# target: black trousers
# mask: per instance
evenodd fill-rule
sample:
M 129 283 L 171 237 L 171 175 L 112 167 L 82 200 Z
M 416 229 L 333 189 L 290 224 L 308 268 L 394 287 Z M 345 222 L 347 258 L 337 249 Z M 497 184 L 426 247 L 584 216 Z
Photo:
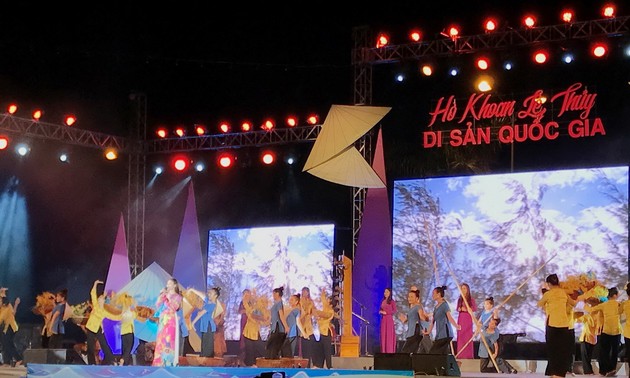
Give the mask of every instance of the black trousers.
M 309 365 L 306 367 L 311 367 L 311 366 L 313 359 L 313 349 L 315 345 L 316 341 L 317 342 L 314 335 L 310 335 L 308 339 L 307 339 L 303 337 L 299 337 L 299 341 L 301 344 L 301 354 L 302 358 L 306 359 L 309 361 Z
M 449 354 L 450 350 L 450 343 L 452 339 L 451 337 L 445 337 L 447 338 L 436 339 L 433 343 L 431 348 L 429 352 L 429 354 Z
M 282 332 L 276 332 L 271 332 L 268 337 L 266 345 L 266 358 L 271 359 L 279 359 L 280 355 L 282 349 L 286 338 L 286 333 Z
M 63 342 L 64 334 L 53 334 L 49 337 L 48 342 L 48 347 L 51 349 L 61 349 L 63 346 Z
M 323 368 L 325 363 L 326 368 L 331 369 L 332 367 L 332 336 L 330 335 L 325 336 L 320 334 L 320 340 L 314 343 L 313 358 L 313 365 L 320 368 Z
M 599 351 L 599 356 L 598 360 L 600 369 L 598 374 L 602 375 L 608 373 L 612 371 L 616 371 L 617 362 L 618 358 L 618 352 L 620 340 L 620 335 L 611 335 L 603 333 L 598 337 Z
M 123 364 L 127 366 L 128 365 L 132 365 L 133 362 L 131 353 L 133 346 L 135 338 L 133 333 L 129 333 L 121 335 L 122 347 L 122 354 Z
M 547 326 L 545 336 L 548 363 L 545 372 L 546 376 L 556 375 L 559 376 L 565 376 L 567 372 L 567 366 L 570 356 L 571 351 L 570 348 L 574 345 L 574 341 L 571 337 L 568 327 L 557 327 Z
M 403 353 L 416 353 L 418 350 L 423 337 L 423 336 L 418 334 L 406 338 L 406 339 L 401 349 L 402 354 Z
M 87 329 L 86 330 L 87 347 L 88 359 L 88 364 L 92 365 L 96 365 L 96 360 L 95 356 L 96 348 L 96 341 L 98 341 L 102 350 L 104 354 L 104 358 L 102 362 L 103 365 L 110 365 L 114 362 L 114 358 L 113 353 L 108 343 L 105 338 L 101 327 L 97 332 L 93 332 Z
M 245 352 L 244 357 L 244 361 L 243 361 L 246 366 L 253 366 L 256 362 L 256 358 L 260 356 L 258 352 L 258 348 L 257 346 L 258 340 L 253 340 L 243 336 L 244 342 Z
M 214 357 L 214 334 L 215 333 L 210 330 L 206 331 L 208 332 L 202 333 L 201 344 L 201 349 L 200 356 L 203 357 Z
M 2 352 L 3 360 L 5 364 L 10 364 L 12 360 L 16 362 L 24 360 L 22 356 L 18 351 L 15 345 L 14 339 L 15 337 L 15 333 L 12 328 L 9 327 L 6 333 L 3 333 L 1 341 L 2 343 Z
M 593 352 L 595 345 L 585 342 L 581 342 L 580 345 L 581 358 L 583 369 L 583 374 L 594 374 L 592 363 Z

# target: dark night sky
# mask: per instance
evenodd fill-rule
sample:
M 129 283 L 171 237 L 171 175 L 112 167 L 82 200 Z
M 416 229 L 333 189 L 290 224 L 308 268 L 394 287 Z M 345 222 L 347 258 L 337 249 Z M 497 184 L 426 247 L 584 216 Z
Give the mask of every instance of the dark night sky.
M 64 113 L 75 113 L 79 119 L 77 127 L 124 136 L 131 121 L 128 96 L 133 91 L 145 93 L 148 101 L 148 128 L 203 123 L 212 127 L 224 118 L 235 123 L 245 118 L 282 117 L 290 113 L 318 112 L 322 120 L 332 104 L 352 104 L 353 73 L 350 61 L 353 27 L 364 25 L 390 32 L 401 42 L 408 27 L 418 24 L 432 40 L 450 21 L 462 24 L 464 34 L 480 34 L 483 17 L 490 14 L 516 27 L 526 9 L 537 13 L 543 25 L 557 24 L 563 1 L 507 1 L 449 2 L 403 1 L 385 3 L 380 7 L 356 1 L 339 10 L 339 2 L 270 4 L 226 3 L 219 9 L 211 2 L 187 2 L 164 5 L 142 5 L 135 2 L 86 3 L 72 8 L 60 3 L 35 4 L 29 1 L 4 4 L 0 26 L 0 107 L 17 100 L 25 118 L 32 107 L 43 106 L 45 121 L 58 122 Z M 18 162 L 13 156 L 0 160 L 0 183 L 19 175 L 28 206 L 36 264 L 31 289 L 36 292 L 71 287 L 71 302 L 84 300 L 94 279 L 106 275 L 118 218 L 127 205 L 126 162 L 104 165 L 90 149 L 72 148 L 83 157 L 69 171 L 45 155 L 59 147 L 56 143 L 41 142 L 44 147 L 27 162 Z M 314 178 L 297 167 L 292 171 L 261 172 L 253 165 L 229 177 L 216 173 L 195 180 L 202 244 L 209 228 L 246 226 L 258 223 L 277 224 L 334 221 L 345 243 L 339 247 L 347 250 L 351 224 L 351 190 Z M 589 140 L 565 141 L 518 147 L 517 168 L 580 166 L 627 162 L 627 138 L 621 119 L 630 113 L 627 106 L 629 72 L 627 60 L 621 70 L 614 69 L 621 79 L 612 84 L 611 66 L 587 64 L 574 71 L 519 71 L 503 85 L 511 92 L 525 92 L 541 86 L 557 88 L 580 79 L 598 83 L 600 89 L 615 88 L 613 92 L 602 94 L 601 114 L 618 120 L 609 122 L 611 128 L 605 143 Z M 423 151 L 418 139 L 426 124 L 429 103 L 452 92 L 464 96 L 471 92 L 462 84 L 444 77 L 397 86 L 390 79 L 395 68 L 385 65 L 375 68 L 374 105 L 393 106 L 393 111 L 383 123 L 388 180 L 427 173 L 426 164 L 437 161 L 434 175 L 472 174 L 466 170 L 446 166 L 441 160 Z M 168 270 L 172 267 L 185 198 L 181 195 L 168 199 L 167 190 L 182 178 L 167 175 L 147 195 L 147 231 L 145 266 L 155 260 Z M 578 10 L 578 19 L 597 19 L 602 2 L 594 1 Z M 509 164 L 504 159 L 489 168 L 505 171 Z

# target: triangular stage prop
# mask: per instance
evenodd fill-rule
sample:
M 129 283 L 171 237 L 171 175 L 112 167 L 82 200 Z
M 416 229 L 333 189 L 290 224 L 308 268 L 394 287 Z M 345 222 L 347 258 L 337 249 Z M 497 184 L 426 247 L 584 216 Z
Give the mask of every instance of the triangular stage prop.
M 184 288 L 193 288 L 205 292 L 206 288 L 205 271 L 202 255 L 201 246 L 196 208 L 196 204 L 193 186 L 193 182 L 190 181 L 189 186 L 187 203 L 184 215 L 179 241 L 174 264 L 173 275 Z
M 120 289 L 131 281 L 130 267 L 128 253 L 125 230 L 124 219 L 123 215 L 121 213 L 118 229 L 108 273 L 105 283 L 105 292 L 113 291 L 117 293 Z

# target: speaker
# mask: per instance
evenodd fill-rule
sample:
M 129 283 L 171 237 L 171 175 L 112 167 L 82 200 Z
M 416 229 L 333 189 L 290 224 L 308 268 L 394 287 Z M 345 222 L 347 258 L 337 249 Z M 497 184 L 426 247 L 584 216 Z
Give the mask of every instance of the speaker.
M 42 364 L 66 364 L 66 349 L 26 349 L 24 352 L 24 361 L 27 365 L 29 363 Z
M 374 356 L 374 370 L 403 370 L 412 371 L 412 364 L 411 355 L 408 353 L 376 353 Z
M 461 372 L 459 366 L 453 355 L 449 354 L 411 354 L 411 361 L 412 369 L 415 374 L 431 375 L 444 376 L 454 376 L 461 377 Z

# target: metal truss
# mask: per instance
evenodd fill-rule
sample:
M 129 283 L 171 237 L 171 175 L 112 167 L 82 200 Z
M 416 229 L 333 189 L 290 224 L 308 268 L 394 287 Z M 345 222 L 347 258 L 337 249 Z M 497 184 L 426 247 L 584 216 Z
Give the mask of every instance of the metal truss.
M 379 48 L 366 46 L 355 48 L 352 54 L 352 61 L 354 65 L 371 64 L 380 64 L 419 59 L 428 56 L 448 56 L 471 53 L 486 50 L 495 50 L 526 46 L 541 43 L 550 43 L 601 37 L 616 37 L 627 35 L 630 31 L 630 16 L 606 19 L 586 21 L 558 25 L 537 27 L 529 29 L 512 29 L 490 33 L 452 38 L 446 37 L 442 39 L 413 43 L 386 46 Z
M 8 114 L 0 114 L 0 131 L 10 134 L 36 138 L 61 141 L 70 144 L 103 149 L 109 148 L 113 148 L 120 152 L 126 152 L 129 148 L 129 140 L 125 138 L 102 133 L 79 129 L 63 125 L 41 122 L 30 119 L 19 118 Z

